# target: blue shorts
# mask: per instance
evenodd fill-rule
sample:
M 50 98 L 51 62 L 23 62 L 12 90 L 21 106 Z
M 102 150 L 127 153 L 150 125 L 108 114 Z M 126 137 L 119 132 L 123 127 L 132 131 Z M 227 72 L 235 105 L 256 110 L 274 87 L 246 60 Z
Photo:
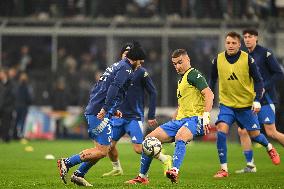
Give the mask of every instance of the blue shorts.
M 275 108 L 274 104 L 267 104 L 262 106 L 260 112 L 256 115 L 258 115 L 258 119 L 260 124 L 274 124 L 275 122 Z
M 101 126 L 102 120 L 98 119 L 95 115 L 85 115 L 86 119 L 87 119 L 88 127 L 88 131 L 89 137 L 97 142 L 102 145 L 110 145 L 112 136 L 112 130 L 111 126 L 108 122 L 104 128 L 100 131 L 98 131 L 99 127 Z
M 218 117 L 218 121 L 217 119 L 216 124 L 220 122 L 224 122 L 229 125 L 230 128 L 234 122 L 237 122 L 240 128 L 245 128 L 249 131 L 258 130 L 260 130 L 260 126 L 258 120 L 258 118 L 256 114 L 254 114 L 252 110 L 248 108 L 249 109 L 242 109 L 232 108 L 221 104 L 220 107 L 220 111 Z
M 121 137 L 127 133 L 131 138 L 132 143 L 138 144 L 142 144 L 144 136 L 143 133 L 143 125 L 142 121 L 140 121 L 132 119 L 133 120 L 129 119 L 117 118 L 113 118 L 111 119 L 111 123 L 113 134 L 112 138 L 114 141 L 118 141 Z
M 200 136 L 204 135 L 203 124 L 202 126 L 200 119 L 199 121 L 198 116 L 192 116 L 194 117 L 184 118 L 180 120 L 174 120 L 167 122 L 164 124 L 160 126 L 167 134 L 167 135 L 171 137 L 175 137 L 179 129 L 183 126 L 187 127 L 190 130 L 194 137 L 195 136 Z

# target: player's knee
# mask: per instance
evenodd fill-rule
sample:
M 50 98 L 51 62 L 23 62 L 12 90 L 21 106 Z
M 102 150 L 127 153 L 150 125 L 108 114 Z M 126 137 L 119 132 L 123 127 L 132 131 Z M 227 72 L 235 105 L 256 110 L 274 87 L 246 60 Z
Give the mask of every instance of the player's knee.
M 134 151 L 138 154 L 141 154 L 142 152 L 142 144 L 135 144 L 133 147 Z
M 275 139 L 276 137 L 276 132 L 278 131 L 269 129 L 267 130 L 266 131 L 267 136 L 272 138 Z
M 244 137 L 249 135 L 248 134 L 246 130 L 244 129 L 242 129 L 238 128 L 238 133 L 240 137 Z
M 93 154 L 92 149 L 85 149 L 87 150 L 82 150 L 84 151 L 80 152 L 79 156 L 80 154 L 80 159 L 83 161 L 90 161 L 94 159 L 94 154 L 93 156 L 94 152 Z
M 260 133 L 260 131 L 259 130 L 255 130 L 253 131 L 249 131 L 249 136 L 252 138 L 257 137 Z

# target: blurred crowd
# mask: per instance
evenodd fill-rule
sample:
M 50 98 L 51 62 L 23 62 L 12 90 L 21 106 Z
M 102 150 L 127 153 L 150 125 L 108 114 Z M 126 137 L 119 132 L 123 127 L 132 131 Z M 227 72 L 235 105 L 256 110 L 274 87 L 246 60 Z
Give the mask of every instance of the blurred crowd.
M 122 16 L 131 17 L 151 17 L 159 19 L 160 18 L 174 17 L 193 18 L 211 18 L 228 19 L 233 18 L 240 19 L 266 19 L 270 17 L 284 17 L 284 4 L 283 0 L 118 0 L 39 0 L 0 0 L 0 16 L 7 17 L 34 17 L 43 19 L 54 18 L 69 18 L 71 17 L 80 19 L 89 18 L 108 17 Z

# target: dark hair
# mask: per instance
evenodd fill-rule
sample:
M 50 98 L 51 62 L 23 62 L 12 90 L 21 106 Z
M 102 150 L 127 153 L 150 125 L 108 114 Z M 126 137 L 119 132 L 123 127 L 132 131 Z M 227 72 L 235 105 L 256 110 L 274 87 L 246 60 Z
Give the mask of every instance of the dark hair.
M 228 33 L 227 32 L 226 39 L 228 36 L 234 38 L 238 38 L 239 41 L 241 41 L 241 37 L 239 33 L 232 31 Z
M 177 49 L 175 50 L 174 50 L 172 54 L 172 58 L 176 58 L 182 55 L 188 55 L 187 51 L 184 49 Z
M 134 61 L 139 60 L 143 60 L 147 57 L 146 56 L 145 52 L 141 45 L 137 42 L 136 41 L 131 44 L 133 44 L 132 47 L 131 47 L 126 55 L 126 57 Z
M 122 56 L 122 55 L 125 51 L 129 51 L 130 49 L 133 45 L 132 43 L 128 42 L 126 44 L 122 46 L 120 53 L 120 56 Z
M 242 33 L 243 33 L 243 35 L 247 34 L 248 32 L 248 34 L 258 36 L 258 31 L 256 29 L 252 28 L 246 28 L 248 29 L 244 29 Z

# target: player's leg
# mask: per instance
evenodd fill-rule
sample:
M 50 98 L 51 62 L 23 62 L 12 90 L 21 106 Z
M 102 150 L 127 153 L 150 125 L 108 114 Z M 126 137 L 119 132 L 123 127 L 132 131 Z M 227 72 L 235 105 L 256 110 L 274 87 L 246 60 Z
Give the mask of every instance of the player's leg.
M 143 131 L 143 125 L 142 121 L 132 120 L 125 128 L 126 131 L 130 137 L 132 142 L 134 151 L 139 154 L 143 153 L 142 152 L 142 144 L 144 136 Z M 155 158 L 159 160 L 163 163 L 164 175 L 165 175 L 167 170 L 169 170 L 172 166 L 172 159 L 170 155 L 166 155 L 162 153 L 164 152 L 160 152 Z M 154 134 L 156 133 L 151 133 Z M 148 137 L 150 136 L 145 136 Z
M 257 115 L 256 115 L 250 110 L 245 110 L 237 113 L 237 118 L 238 122 L 242 124 L 245 127 L 249 134 L 252 140 L 260 144 L 265 147 L 266 147 L 268 153 L 272 161 L 275 165 L 278 165 L 280 162 L 280 158 L 277 152 L 273 146 L 272 145 L 262 133 L 260 133 L 260 126 L 259 124 Z
M 176 133 L 178 129 L 179 128 L 176 128 L 172 129 L 171 126 L 172 122 L 169 122 L 161 126 L 162 130 L 166 132 L 169 137 L 170 135 L 170 138 L 165 137 L 161 139 L 158 137 L 156 137 L 158 135 L 160 131 L 159 130 L 155 130 L 146 136 L 147 137 L 154 137 L 158 138 L 162 143 L 174 142 L 173 141 L 174 133 Z M 170 155 L 164 154 L 164 153 L 162 150 L 155 158 L 162 162 L 163 164 L 163 170 L 165 177 L 166 175 L 166 171 L 170 170 L 172 167 L 172 156 Z M 177 122 L 176 120 L 175 122 Z
M 116 148 L 117 143 L 120 139 L 126 132 L 124 126 L 125 128 L 125 120 L 121 118 L 114 118 L 111 120 L 112 130 L 112 141 L 110 150 L 108 154 L 109 158 L 111 161 L 113 168 L 111 171 L 107 172 L 102 175 L 103 177 L 110 176 L 116 176 L 123 175 L 123 170 L 120 163 L 117 147 Z
M 264 124 L 264 128 L 267 135 L 268 136 L 276 140 L 283 146 L 284 146 L 284 134 L 278 131 L 277 130 L 275 124 L 275 123 L 271 124 Z
M 82 154 L 81 159 L 85 162 L 81 163 L 81 164 L 77 170 L 72 174 L 71 178 L 71 182 L 72 182 L 80 186 L 93 186 L 84 179 L 85 176 L 89 170 L 94 165 L 101 159 L 104 157 L 106 157 L 108 152 L 110 148 L 110 145 L 103 145 L 97 142 L 95 142 L 95 148 L 93 148 L 82 151 L 80 155 Z M 102 141 L 100 140 L 99 140 L 100 142 Z
M 93 141 L 97 141 L 98 144 L 93 148 L 83 150 L 80 154 L 76 154 L 68 158 L 64 158 L 60 159 L 57 161 L 59 170 L 60 172 L 60 176 L 64 183 L 66 184 L 66 177 L 69 169 L 74 166 L 83 162 L 94 162 L 92 163 L 82 163 L 83 168 L 81 169 L 87 172 L 93 163 L 106 156 L 108 152 L 110 147 L 111 133 L 111 129 L 110 125 L 108 125 L 99 133 L 93 133 L 98 126 L 103 122 L 95 117 L 97 116 L 91 115 L 87 115 L 86 117 L 88 121 L 89 125 L 88 131 L 90 137 Z M 85 175 L 84 171 L 82 174 Z
M 187 142 L 192 140 L 193 138 L 193 136 L 196 132 L 196 130 L 198 122 L 198 117 L 194 117 L 185 119 L 182 120 L 186 120 L 182 125 L 182 126 L 178 131 L 175 137 L 175 149 L 173 157 L 173 168 L 168 171 L 167 172 L 166 174 L 169 179 L 174 183 L 177 183 L 179 171 L 181 165 L 184 159 L 186 151 L 186 146 Z
M 275 108 L 274 104 L 270 103 L 272 104 L 263 105 L 260 112 L 259 112 L 258 116 L 260 124 L 264 126 L 265 131 L 268 137 L 270 137 L 276 140 L 283 146 L 284 146 L 284 134 L 277 131 L 275 123 Z
M 254 163 L 252 147 L 252 145 L 250 137 L 246 129 L 244 128 L 240 128 L 239 126 L 238 131 L 238 133 L 240 138 L 241 146 L 242 146 L 244 155 L 246 159 L 247 164 L 245 168 L 240 170 L 234 171 L 237 173 L 252 173 L 256 172 L 256 167 Z
M 150 167 L 151 161 L 152 163 L 153 157 L 148 156 L 142 152 L 141 156 L 140 167 L 140 171 L 139 175 L 135 178 L 125 182 L 125 183 L 132 184 L 148 184 L 149 182 L 148 177 L 147 179 L 147 174 Z M 155 137 L 163 143 L 164 142 L 172 141 L 172 138 L 161 128 L 163 125 L 159 127 L 158 127 L 148 135 L 145 137 Z M 170 122 L 166 123 L 167 124 Z
M 222 105 L 220 105 L 220 112 L 218 116 L 217 125 L 217 141 L 216 143 L 220 165 L 221 169 L 214 175 L 215 178 L 219 178 L 228 177 L 227 155 L 227 136 L 229 129 L 230 126 L 234 123 L 235 119 L 235 114 L 233 109 L 229 107 Z

